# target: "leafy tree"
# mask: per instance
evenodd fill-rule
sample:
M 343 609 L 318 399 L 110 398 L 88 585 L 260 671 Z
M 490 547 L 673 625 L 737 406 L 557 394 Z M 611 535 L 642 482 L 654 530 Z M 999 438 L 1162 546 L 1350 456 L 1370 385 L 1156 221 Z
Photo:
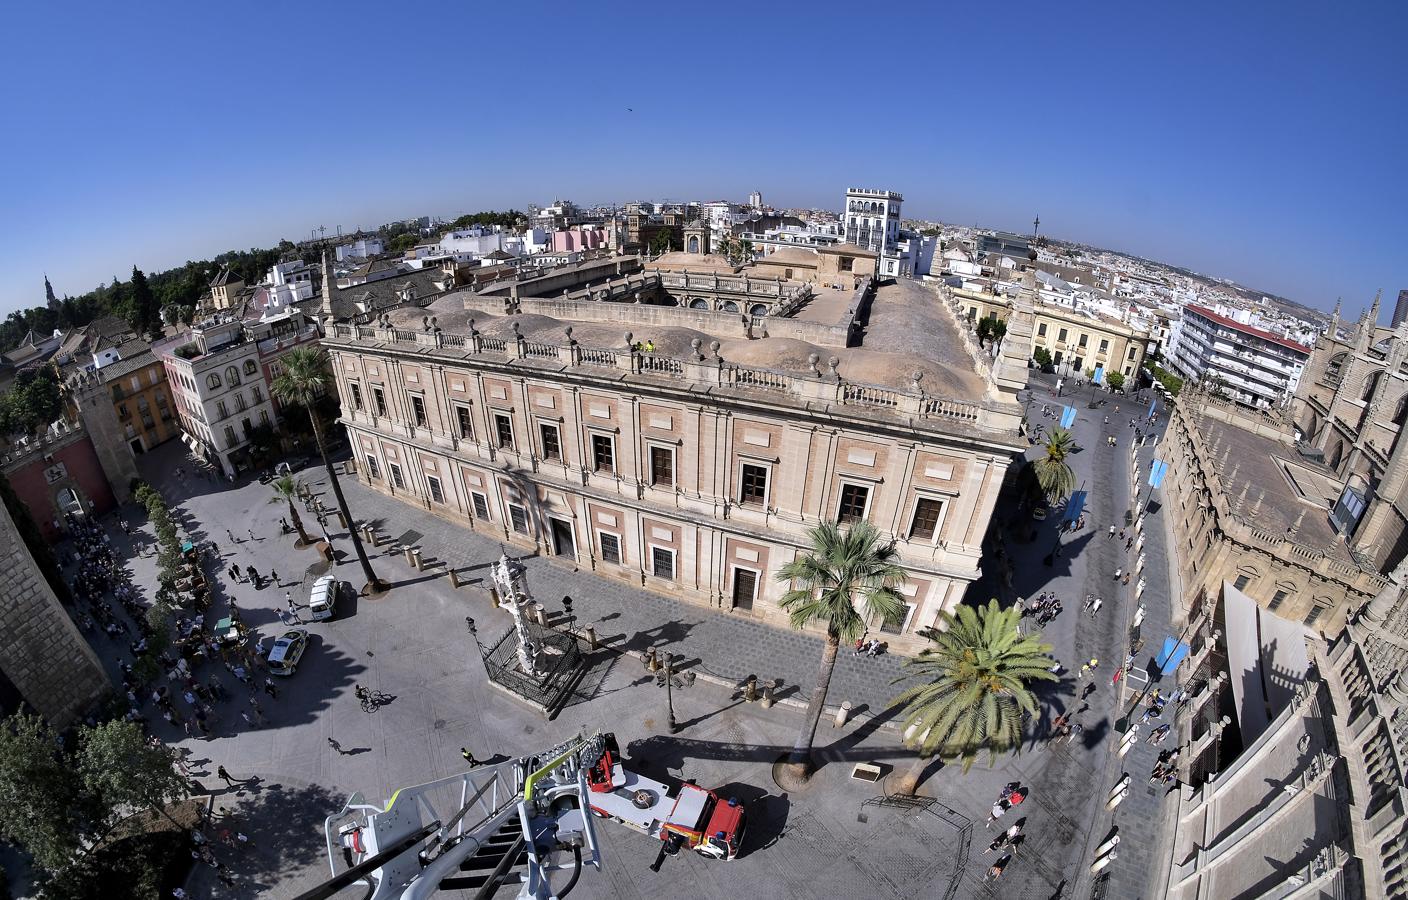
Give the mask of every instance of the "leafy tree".
M 1176 397 L 1182 388 L 1184 383 L 1183 379 L 1156 365 L 1150 366 L 1150 372 L 1153 378 L 1167 390 L 1171 395 Z
M 1070 432 L 1061 428 L 1053 428 L 1050 433 L 1044 448 L 1046 456 L 1031 463 L 1041 489 L 1049 500 L 1058 500 L 1069 496 L 1075 485 L 1075 475 L 1067 460 L 1074 449 L 1074 441 Z
M 393 238 L 388 242 L 387 246 L 390 251 L 397 252 L 404 252 L 411 249 L 418 244 L 420 240 L 420 236 L 413 232 L 408 232 L 399 235 Z
M 1033 353 L 1033 360 L 1042 370 L 1046 370 L 1053 366 L 1054 363 L 1052 355 L 1049 350 L 1043 347 L 1036 347 Z
M 329 357 L 325 350 L 317 347 L 302 347 L 291 351 L 282 358 L 283 370 L 274 380 L 270 390 L 284 406 L 301 405 L 308 413 L 316 444 L 342 515 L 350 526 L 354 522 L 343 493 L 335 470 L 328 456 L 322 426 L 316 407 L 319 397 L 328 391 L 332 381 Z M 349 527 L 352 542 L 370 590 L 379 590 L 384 586 L 373 570 L 356 528 Z
M 1110 390 L 1119 391 L 1123 389 L 1125 378 L 1123 374 L 1119 372 L 1109 372 L 1106 377 Z
M 79 852 L 85 839 L 92 834 L 92 810 L 60 747 L 58 734 L 38 716 L 16 713 L 0 724 L 0 807 L 6 811 L 0 818 L 0 836 L 24 849 L 44 869 L 61 869 Z
M 298 482 L 290 475 L 284 475 L 274 480 L 270 486 L 276 496 L 269 501 L 273 503 L 286 502 L 290 519 L 299 536 L 297 546 L 304 546 L 311 543 L 300 517 L 296 510 L 294 500 L 298 498 Z
M 138 334 L 156 336 L 160 330 L 159 305 L 144 273 L 135 266 L 133 267 L 127 321 Z
M 38 369 L 21 372 L 0 399 L 0 430 L 7 434 L 19 432 L 34 434 L 42 430 L 59 417 L 63 409 L 63 401 L 57 375 L 51 365 L 47 365 Z
M 673 246 L 673 236 L 671 231 L 667 228 L 663 228 L 654 232 L 650 238 L 649 247 L 652 255 L 659 255 L 670 251 Z
M 788 761 L 789 774 L 804 782 L 813 772 L 811 752 L 816 730 L 829 687 L 840 645 L 857 641 L 865 633 L 867 621 L 894 620 L 903 614 L 904 602 L 897 590 L 906 577 L 893 542 L 886 543 L 877 529 L 867 521 L 860 521 L 843 530 L 837 522 L 823 522 L 808 531 L 810 549 L 778 569 L 777 580 L 793 584 L 780 601 L 794 628 L 802 628 L 815 621 L 826 625 L 826 634 L 821 661 L 804 722 Z
M 1019 630 L 1020 612 L 1016 607 L 1003 610 L 994 598 L 984 607 L 959 606 L 956 615 L 943 610 L 938 628 L 930 635 L 935 645 L 905 661 L 906 674 L 895 681 L 922 680 L 893 699 L 892 706 L 902 707 L 905 742 L 919 753 L 915 763 L 901 780 L 896 793 L 913 794 L 931 756 L 961 760 L 966 774 L 978 754 L 986 749 L 991 763 L 999 752 L 1020 747 L 1022 714 L 1036 712 L 1036 700 L 1027 686 L 1031 681 L 1057 679 L 1049 669 L 1051 645 L 1042 642 L 1040 634 L 1024 635 Z
M 137 723 L 121 720 L 117 720 L 81 730 L 76 762 L 79 775 L 85 788 L 104 812 L 104 819 L 108 829 L 122 818 L 137 812 L 155 810 L 168 818 L 179 829 L 180 825 L 165 812 L 166 805 L 185 798 L 188 792 L 188 784 L 175 765 L 175 751 L 163 744 L 151 744 Z

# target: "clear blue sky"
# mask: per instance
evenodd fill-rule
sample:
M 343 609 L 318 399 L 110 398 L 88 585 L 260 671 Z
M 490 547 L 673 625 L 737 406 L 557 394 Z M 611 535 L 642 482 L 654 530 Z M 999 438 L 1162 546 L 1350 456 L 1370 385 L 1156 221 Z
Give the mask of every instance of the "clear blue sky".
M 1408 95 L 1408 3 L 1374 2 L 1343 6 L 1291 3 L 742 4 L 432 4 L 21 3 L 7 9 L 0 65 L 0 217 L 0 312 L 41 302 L 45 271 L 60 294 L 78 294 L 109 278 L 308 234 L 315 225 L 367 226 L 419 214 L 449 214 L 569 198 L 585 203 L 656 197 L 741 199 L 757 188 L 771 204 L 838 207 L 848 184 L 901 190 L 911 215 L 1025 231 L 1038 212 L 1047 233 L 1188 266 L 1325 308 L 1340 294 L 1354 313 L 1381 287 L 1390 301 L 1408 281 Z

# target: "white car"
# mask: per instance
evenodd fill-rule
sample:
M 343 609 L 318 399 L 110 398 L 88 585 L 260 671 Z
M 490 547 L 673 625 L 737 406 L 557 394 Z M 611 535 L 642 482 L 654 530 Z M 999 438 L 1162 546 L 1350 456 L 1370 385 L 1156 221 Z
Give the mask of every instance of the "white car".
M 292 675 L 307 646 L 307 631 L 303 629 L 290 629 L 277 639 L 268 654 L 267 661 L 271 674 L 283 676 Z
M 332 575 L 326 575 L 316 579 L 309 596 L 309 616 L 311 620 L 318 621 L 334 618 L 336 603 L 343 589 L 343 583 Z

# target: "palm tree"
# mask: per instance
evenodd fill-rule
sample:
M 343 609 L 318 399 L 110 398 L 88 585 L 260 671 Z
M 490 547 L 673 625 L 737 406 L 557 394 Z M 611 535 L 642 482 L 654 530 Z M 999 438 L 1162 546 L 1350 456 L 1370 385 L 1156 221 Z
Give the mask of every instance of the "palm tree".
M 891 702 L 891 707 L 902 707 L 905 742 L 919 753 L 915 763 L 900 781 L 896 793 L 913 794 L 930 757 L 935 756 L 961 760 L 966 773 L 981 750 L 988 751 L 990 763 L 1000 751 L 1020 748 L 1022 712 L 1036 713 L 1036 699 L 1027 685 L 1034 680 L 1056 680 L 1051 670 L 1050 645 L 1042 642 L 1040 633 L 1024 635 L 1019 631 L 1020 611 L 1016 608 L 1002 609 L 994 598 L 984 607 L 959 606 L 956 616 L 946 611 L 940 613 L 940 629 L 929 635 L 935 645 L 904 662 L 908 673 L 895 682 L 919 678 L 923 682 L 905 690 Z
M 894 620 L 903 614 L 904 602 L 897 590 L 906 577 L 893 542 L 886 543 L 875 526 L 863 520 L 843 531 L 837 522 L 823 522 L 808 531 L 811 549 L 780 568 L 776 576 L 779 581 L 789 581 L 794 585 L 779 601 L 795 629 L 816 621 L 826 625 L 826 638 L 818 674 L 801 731 L 788 760 L 788 772 L 800 782 L 809 778 L 812 772 L 811 749 L 841 643 L 851 644 L 863 636 L 868 620 Z
M 342 516 L 347 523 L 353 546 L 367 581 L 367 589 L 374 592 L 383 590 L 388 586 L 378 578 L 372 568 L 356 529 L 335 471 L 328 456 L 321 423 L 315 408 L 316 401 L 327 391 L 331 378 L 329 358 L 325 350 L 315 347 L 301 347 L 291 351 L 282 358 L 283 371 L 275 378 L 271 386 L 271 392 L 282 404 L 302 406 L 308 413 L 316 443 Z
M 298 484 L 292 475 L 284 475 L 274 480 L 270 486 L 276 496 L 269 502 L 276 503 L 286 500 L 291 521 L 299 536 L 296 546 L 301 547 L 306 546 L 311 543 L 294 505 L 294 501 L 298 496 Z
M 1046 497 L 1051 500 L 1059 500 L 1069 496 L 1075 486 L 1075 474 L 1066 459 L 1074 450 L 1073 437 L 1068 430 L 1056 428 L 1051 431 L 1044 448 L 1046 454 L 1044 458 L 1033 461 L 1032 466 L 1038 482 Z

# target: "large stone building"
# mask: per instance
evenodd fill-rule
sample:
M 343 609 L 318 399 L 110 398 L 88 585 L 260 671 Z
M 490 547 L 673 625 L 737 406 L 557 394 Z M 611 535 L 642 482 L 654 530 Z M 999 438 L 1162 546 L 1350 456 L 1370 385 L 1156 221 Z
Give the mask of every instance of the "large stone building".
M 1383 572 L 1393 569 L 1408 555 L 1408 442 L 1402 435 L 1408 420 L 1408 319 L 1391 329 L 1376 326 L 1380 304 L 1377 297 L 1370 311 L 1341 338 L 1338 305 L 1327 332 L 1320 338 L 1291 407 L 1303 455 L 1322 461 L 1334 474 L 1338 484 L 1332 500 L 1335 504 L 1332 525 L 1347 541 L 1352 552 Z
M 109 682 L 98 659 L 42 575 L 5 505 L 0 503 L 0 712 L 8 714 L 20 700 L 59 729 L 70 725 L 109 688 Z
M 1286 337 L 1232 317 L 1231 310 L 1219 311 L 1188 303 L 1169 334 L 1166 357 L 1176 372 L 1189 381 L 1207 380 L 1218 393 L 1241 404 L 1262 409 L 1285 405 L 1296 390 L 1312 349 Z
M 46 540 L 57 543 L 64 535 L 62 524 L 65 514 L 100 516 L 114 509 L 121 498 L 127 498 L 130 481 L 138 474 L 129 449 L 119 442 L 94 440 L 86 423 L 102 415 L 112 416 L 106 395 L 100 391 L 95 394 L 90 409 L 85 401 L 80 401 L 81 421 L 57 420 L 40 434 L 9 445 L 0 452 L 0 475 L 6 478 L 17 497 L 25 506 Z M 113 449 L 111 454 L 101 452 L 100 446 Z
M 807 528 L 823 520 L 869 521 L 895 540 L 908 575 L 906 613 L 896 621 L 871 623 L 901 649 L 918 645 L 913 633 L 956 605 L 978 572 L 981 545 L 1004 475 L 1023 451 L 1015 393 L 1024 386 L 1030 312 L 1019 309 L 1009 329 L 1015 351 L 993 358 L 977 350 L 937 292 L 909 281 L 839 292 L 742 272 L 638 272 L 638 260 L 600 260 L 497 287 L 491 296 L 465 291 L 383 312 L 372 326 L 334 324 L 325 338 L 335 369 L 343 416 L 361 479 L 369 486 L 519 546 L 568 558 L 590 571 L 741 615 L 784 624 L 776 571 L 805 548 Z M 757 289 L 765 310 L 751 313 L 727 306 L 732 295 Z M 814 315 L 816 341 L 782 335 L 809 309 Z M 870 314 L 863 341 L 844 324 L 866 308 Z

